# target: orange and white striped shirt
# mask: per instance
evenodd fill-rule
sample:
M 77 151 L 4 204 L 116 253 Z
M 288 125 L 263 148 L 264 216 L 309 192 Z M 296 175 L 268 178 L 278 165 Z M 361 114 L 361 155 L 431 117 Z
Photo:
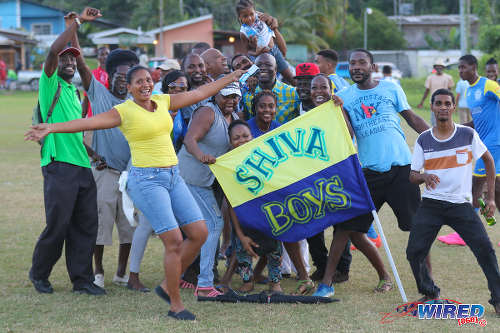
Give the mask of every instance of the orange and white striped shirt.
M 419 172 L 423 169 L 426 173 L 433 174 L 439 177 L 440 181 L 435 189 L 426 189 L 422 195 L 423 197 L 455 203 L 472 202 L 472 180 L 473 160 L 479 159 L 487 150 L 476 131 L 469 127 L 455 124 L 455 129 L 451 136 L 444 140 L 438 140 L 432 132 L 432 128 L 420 134 L 415 144 L 412 159 L 411 170 Z

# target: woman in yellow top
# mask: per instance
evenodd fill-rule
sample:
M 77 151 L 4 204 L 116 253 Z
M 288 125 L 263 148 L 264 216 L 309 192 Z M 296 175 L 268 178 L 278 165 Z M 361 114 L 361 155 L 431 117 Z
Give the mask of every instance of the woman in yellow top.
M 67 133 L 119 127 L 130 144 L 133 166 L 130 171 L 127 189 L 135 205 L 142 211 L 164 244 L 165 250 L 164 264 L 165 268 L 165 280 L 155 290 L 158 295 L 172 306 L 168 315 L 176 319 L 185 320 L 194 320 L 195 316 L 183 307 L 179 290 L 179 280 L 181 274 L 195 258 L 207 237 L 207 228 L 200 210 L 179 174 L 176 156 L 170 135 L 173 125 L 168 109 L 175 110 L 198 102 L 216 94 L 220 90 L 230 83 L 237 81 L 244 71 L 238 70 L 214 82 L 202 86 L 195 90 L 173 95 L 152 95 L 154 83 L 147 68 L 136 65 L 127 72 L 127 88 L 133 98 L 106 112 L 90 118 L 79 119 L 67 122 L 50 124 L 44 123 L 32 127 L 25 135 L 25 140 L 37 141 L 51 133 Z M 188 237 L 183 242 L 179 226 Z

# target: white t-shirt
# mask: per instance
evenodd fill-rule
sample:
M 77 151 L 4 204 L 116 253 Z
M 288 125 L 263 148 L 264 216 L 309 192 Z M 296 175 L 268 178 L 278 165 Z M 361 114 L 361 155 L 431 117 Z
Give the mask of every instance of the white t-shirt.
M 472 202 L 472 181 L 473 159 L 476 160 L 482 156 L 487 150 L 476 131 L 469 127 L 455 124 L 455 129 L 452 135 L 446 140 L 438 140 L 433 136 L 432 128 L 420 134 L 415 144 L 412 159 L 411 170 L 419 172 L 423 169 L 426 173 L 435 175 L 439 177 L 440 181 L 436 188 L 430 190 L 426 188 L 422 196 L 423 197 L 455 203 Z
M 263 21 L 258 18 L 256 18 L 253 24 L 249 26 L 243 23 L 239 31 L 244 34 L 248 39 L 252 36 L 257 36 L 257 47 L 264 47 L 268 46 L 271 40 L 275 35 L 273 31 Z

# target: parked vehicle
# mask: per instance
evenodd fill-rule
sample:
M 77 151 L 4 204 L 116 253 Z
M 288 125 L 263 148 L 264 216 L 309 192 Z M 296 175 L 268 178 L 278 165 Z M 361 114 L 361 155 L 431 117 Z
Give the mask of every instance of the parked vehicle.
M 17 86 L 28 85 L 30 89 L 35 91 L 39 89 L 39 80 L 42 74 L 42 70 L 36 70 L 32 71 L 28 70 L 20 70 L 18 74 Z M 82 85 L 80 76 L 78 72 L 76 72 L 72 80 L 73 84 L 79 88 L 81 88 L 81 84 Z

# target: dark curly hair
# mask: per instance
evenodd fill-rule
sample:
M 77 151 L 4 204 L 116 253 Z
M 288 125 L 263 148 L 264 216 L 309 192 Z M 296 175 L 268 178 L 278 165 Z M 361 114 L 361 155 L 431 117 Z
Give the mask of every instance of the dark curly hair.
M 274 100 L 276 105 L 277 105 L 277 98 L 275 94 L 270 90 L 262 90 L 256 94 L 253 99 L 251 105 L 251 111 L 253 115 L 256 115 L 256 109 L 257 105 L 262 97 L 266 96 L 270 96 L 273 97 Z

